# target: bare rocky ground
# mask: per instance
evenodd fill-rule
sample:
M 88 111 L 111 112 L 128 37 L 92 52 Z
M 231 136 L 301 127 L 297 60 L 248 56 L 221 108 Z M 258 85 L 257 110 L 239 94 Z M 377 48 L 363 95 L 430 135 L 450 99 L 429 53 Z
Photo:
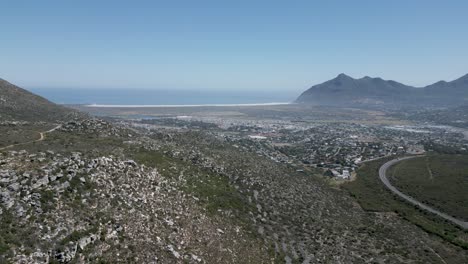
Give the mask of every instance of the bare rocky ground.
M 184 135 L 175 135 L 172 149 L 179 149 L 176 155 L 225 175 L 236 188 L 242 191 L 256 207 L 250 213 L 251 221 L 266 243 L 273 247 L 277 258 L 281 258 L 287 263 L 463 263 L 467 262 L 467 252 L 436 237 L 429 235 L 417 227 L 403 220 L 392 213 L 367 213 L 354 203 L 351 197 L 342 191 L 333 189 L 313 176 L 298 173 L 284 165 L 280 165 L 249 151 L 239 151 L 221 138 L 216 138 L 200 133 L 188 133 Z
M 255 237 L 233 221 L 211 214 L 198 202 L 198 198 L 182 190 L 183 176 L 175 178 L 163 177 L 156 167 L 150 167 L 110 155 L 94 157 L 82 152 L 59 153 L 49 150 L 39 151 L 9 150 L 0 155 L 0 214 L 2 226 L 0 240 L 1 262 L 28 263 L 70 262 L 75 263 L 101 262 L 171 263 L 269 263 L 268 252 Z M 106 123 L 95 120 L 91 122 L 74 122 L 64 125 L 61 133 L 80 133 L 91 134 L 96 131 L 103 137 L 115 136 L 119 131 Z
M 236 148 L 224 139 L 202 132 L 183 132 L 149 131 L 116 125 L 95 119 L 68 122 L 41 142 L 0 152 L 0 262 L 29 263 L 59 262 L 68 263 L 106 262 L 113 263 L 377 263 L 468 263 L 467 252 L 428 234 L 391 213 L 381 214 L 366 213 L 356 205 L 348 194 L 330 187 L 314 176 L 300 173 L 284 165 L 278 164 L 249 150 Z

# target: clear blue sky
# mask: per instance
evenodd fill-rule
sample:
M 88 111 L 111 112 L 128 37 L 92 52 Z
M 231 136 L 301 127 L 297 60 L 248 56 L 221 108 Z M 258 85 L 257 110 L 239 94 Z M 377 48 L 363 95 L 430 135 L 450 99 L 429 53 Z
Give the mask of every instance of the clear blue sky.
M 0 77 L 25 87 L 123 88 L 248 90 L 289 91 L 297 93 L 312 85 L 334 77 L 342 71 L 356 78 L 368 75 L 391 79 L 418 86 L 426 85 L 441 79 L 450 80 L 468 73 L 468 1 L 397 0 L 387 1 L 213 1 L 84 1 L 26 1 L 0 1 Z

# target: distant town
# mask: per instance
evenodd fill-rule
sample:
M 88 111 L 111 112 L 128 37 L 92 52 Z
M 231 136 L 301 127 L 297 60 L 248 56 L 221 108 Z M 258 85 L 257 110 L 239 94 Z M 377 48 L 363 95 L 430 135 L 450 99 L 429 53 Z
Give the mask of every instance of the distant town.
M 433 148 L 446 148 L 460 152 L 467 152 L 468 144 L 465 131 L 454 127 L 424 124 L 400 125 L 360 124 L 349 122 L 296 122 L 283 120 L 265 119 L 251 119 L 231 117 L 176 116 L 154 119 L 146 119 L 127 121 L 127 125 L 146 129 L 187 130 L 199 129 L 208 130 L 216 136 L 232 143 L 237 148 L 255 152 L 259 155 L 267 157 L 275 162 L 288 164 L 297 168 L 298 173 L 310 168 L 323 169 L 324 175 L 342 180 L 349 180 L 361 163 L 389 156 L 408 154 L 413 155 L 423 154 Z

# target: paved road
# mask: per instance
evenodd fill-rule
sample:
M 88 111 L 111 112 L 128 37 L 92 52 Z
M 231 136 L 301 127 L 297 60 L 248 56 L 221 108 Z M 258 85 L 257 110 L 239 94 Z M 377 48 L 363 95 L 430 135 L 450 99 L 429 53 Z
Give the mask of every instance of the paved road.
M 45 134 L 52 132 L 56 130 L 62 126 L 60 125 L 57 126 L 47 131 L 41 132 L 39 132 L 40 136 L 39 139 L 26 142 L 14 144 L 4 147 L 0 148 L 0 151 L 3 150 L 10 148 L 15 146 L 28 144 L 41 141 L 45 139 Z
M 403 160 L 407 160 L 421 156 L 410 156 L 412 157 L 407 157 L 396 159 L 389 161 L 381 166 L 379 170 L 379 175 L 380 179 L 384 184 L 387 188 L 397 195 L 409 202 L 427 211 L 437 215 L 465 229 L 468 229 L 468 222 L 463 221 L 446 214 L 426 205 L 405 194 L 401 192 L 391 184 L 386 175 L 388 168 L 397 163 Z

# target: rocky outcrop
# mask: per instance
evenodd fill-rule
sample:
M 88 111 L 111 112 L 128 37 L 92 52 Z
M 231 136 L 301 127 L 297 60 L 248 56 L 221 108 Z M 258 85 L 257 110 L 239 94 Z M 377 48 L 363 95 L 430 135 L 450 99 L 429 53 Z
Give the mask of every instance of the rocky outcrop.
M 100 259 L 115 262 L 156 262 L 171 263 L 178 262 L 201 263 L 212 263 L 217 259 L 240 259 L 244 257 L 239 249 L 250 239 L 232 224 L 220 222 L 207 215 L 204 208 L 199 206 L 196 199 L 181 191 L 180 181 L 167 179 L 161 176 L 157 169 L 138 164 L 132 160 L 122 160 L 112 156 L 90 157 L 78 152 L 65 156 L 50 151 L 38 153 L 32 161 L 29 153 L 25 151 L 11 151 L 0 157 L 0 187 L 1 217 L 12 219 L 8 227 L 15 223 L 25 228 L 15 235 L 20 239 L 7 241 L 15 253 L 9 261 L 26 263 L 55 261 L 66 263 L 71 261 L 88 262 Z

